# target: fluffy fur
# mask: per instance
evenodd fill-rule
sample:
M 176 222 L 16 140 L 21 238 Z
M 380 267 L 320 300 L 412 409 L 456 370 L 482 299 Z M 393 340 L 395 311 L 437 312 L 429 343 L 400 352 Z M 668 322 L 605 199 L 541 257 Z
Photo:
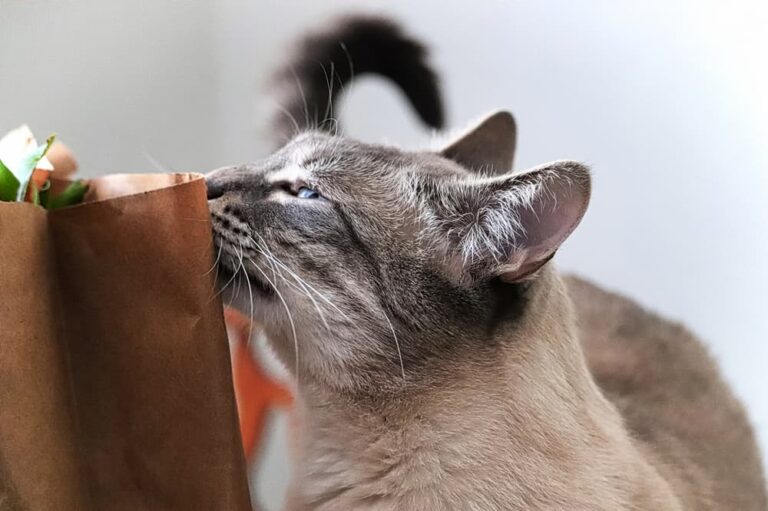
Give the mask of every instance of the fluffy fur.
M 305 131 L 264 161 L 214 171 L 207 180 L 221 282 L 230 302 L 262 324 L 276 352 L 293 372 L 298 386 L 300 457 L 287 508 L 294 510 L 545 510 L 764 510 L 767 504 L 755 441 L 741 407 L 726 388 L 702 346 L 685 331 L 580 280 L 563 280 L 548 261 L 584 215 L 590 193 L 589 171 L 577 162 L 555 162 L 521 173 L 510 173 L 516 133 L 510 114 L 495 114 L 441 151 L 407 151 L 353 141 L 297 123 Z M 388 23 L 387 37 L 405 37 Z

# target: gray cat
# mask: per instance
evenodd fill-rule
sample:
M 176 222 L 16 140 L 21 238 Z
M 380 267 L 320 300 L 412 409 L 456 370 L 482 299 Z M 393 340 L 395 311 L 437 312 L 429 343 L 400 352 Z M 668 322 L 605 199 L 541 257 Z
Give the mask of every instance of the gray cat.
M 289 142 L 263 161 L 217 170 L 207 177 L 220 276 L 232 304 L 262 324 L 275 351 L 295 376 L 300 430 L 299 461 L 287 508 L 294 510 L 682 510 L 766 510 L 766 495 L 758 452 L 744 411 L 723 382 L 706 350 L 688 332 L 584 281 L 559 276 L 550 260 L 584 215 L 590 196 L 590 171 L 577 161 L 557 161 L 522 172 L 511 172 L 517 129 L 510 113 L 494 113 L 440 151 L 408 151 L 360 142 L 334 134 L 332 78 L 347 83 L 355 73 L 376 72 L 398 83 L 426 123 L 438 127 L 443 119 L 435 76 L 425 63 L 425 49 L 388 21 L 358 18 L 345 20 L 333 31 L 310 36 L 276 82 L 285 93 L 286 117 L 276 125 Z

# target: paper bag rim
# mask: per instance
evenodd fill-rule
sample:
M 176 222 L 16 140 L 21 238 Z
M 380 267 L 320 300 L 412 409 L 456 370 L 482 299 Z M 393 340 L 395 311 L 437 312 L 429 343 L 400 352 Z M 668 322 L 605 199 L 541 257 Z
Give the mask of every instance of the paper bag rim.
M 97 180 L 120 179 L 141 179 L 142 177 L 157 176 L 167 176 L 172 179 L 175 178 L 180 180 L 166 186 L 156 187 L 151 187 L 145 190 L 122 194 L 91 200 L 85 200 L 80 203 L 54 210 L 48 210 L 31 202 L 25 201 L 0 201 L 0 207 L 25 207 L 40 211 L 47 214 L 57 214 L 63 211 L 67 211 L 120 199 L 141 196 L 145 196 L 168 189 L 171 189 L 204 179 L 204 174 L 196 172 L 169 172 L 165 173 L 126 173 L 108 174 L 92 178 L 84 178 L 83 181 L 90 183 Z M 51 181 L 55 183 L 70 183 L 77 180 L 63 179 L 57 179 L 52 176 Z

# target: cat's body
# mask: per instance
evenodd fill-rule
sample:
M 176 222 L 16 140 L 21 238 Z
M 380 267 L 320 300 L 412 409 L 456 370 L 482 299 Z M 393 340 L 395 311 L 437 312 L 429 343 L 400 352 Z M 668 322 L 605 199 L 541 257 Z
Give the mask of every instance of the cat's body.
M 724 383 L 704 346 L 683 328 L 650 313 L 625 298 L 604 291 L 579 278 L 564 278 L 566 291 L 575 304 L 578 332 L 587 367 L 609 403 L 592 386 L 583 367 L 578 367 L 580 348 L 574 339 L 555 340 L 557 333 L 569 330 L 566 325 L 551 325 L 553 346 L 534 334 L 537 349 L 527 357 L 516 355 L 498 367 L 479 368 L 463 362 L 436 384 L 431 392 L 388 408 L 386 403 L 339 400 L 320 391 L 301 401 L 303 458 L 290 509 L 440 509 L 685 510 L 763 510 L 766 505 L 760 460 L 745 412 Z M 565 306 L 558 283 L 553 297 L 542 297 L 553 309 Z M 302 505 L 302 499 L 323 505 Z M 563 355 L 559 364 L 552 354 Z
M 293 510 L 601 510 L 766 509 L 765 491 L 756 446 L 742 407 L 731 395 L 702 346 L 685 331 L 579 279 L 562 279 L 548 261 L 583 216 L 590 193 L 588 169 L 575 162 L 557 162 L 522 173 L 510 174 L 516 129 L 510 115 L 497 113 L 441 152 L 407 152 L 313 132 L 300 136 L 263 162 L 216 171 L 207 179 L 223 282 L 240 280 L 245 293 L 229 294 L 232 303 L 262 323 L 277 353 L 294 372 L 298 382 L 299 458 L 287 508 Z M 401 84 L 416 105 L 435 92 L 434 77 L 422 61 L 423 51 L 391 25 L 365 20 L 349 22 L 339 36 L 352 56 L 368 59 L 365 69 L 380 72 Z M 332 115 L 331 100 L 311 90 L 294 93 L 287 112 L 299 128 L 309 128 L 312 106 Z M 376 34 L 370 47 L 403 49 L 411 79 L 403 79 L 388 53 L 383 61 L 365 53 L 366 34 Z M 315 55 L 299 61 L 296 84 L 316 88 Z M 440 124 L 439 100 L 418 111 L 432 125 Z M 328 34 L 309 45 L 314 50 L 331 54 Z M 325 69 L 341 66 L 337 55 Z
M 464 354 L 453 364 L 445 364 L 426 392 L 383 400 L 343 398 L 311 388 L 301 401 L 302 449 L 306 456 L 298 468 L 301 475 L 296 481 L 297 509 L 466 510 L 537 509 L 590 510 L 643 509 L 680 509 L 671 489 L 641 447 L 630 439 L 616 410 L 603 398 L 588 375 L 572 323 L 566 291 L 553 270 L 539 278 L 551 281 L 532 296 L 530 307 L 540 312 L 529 315 L 512 331 L 502 331 L 497 334 L 519 347 L 488 365 L 483 356 L 473 361 L 471 354 Z M 301 501 L 312 503 L 303 508 Z
M 660 473 L 677 491 L 683 509 L 760 510 L 768 507 L 760 457 L 752 430 L 743 407 L 723 380 L 715 363 L 703 344 L 681 325 L 673 323 L 645 310 L 626 298 L 605 291 L 581 279 L 570 277 L 566 281 L 575 308 L 580 338 L 590 372 L 605 396 L 613 403 L 623 417 L 626 427 L 648 455 L 653 457 Z

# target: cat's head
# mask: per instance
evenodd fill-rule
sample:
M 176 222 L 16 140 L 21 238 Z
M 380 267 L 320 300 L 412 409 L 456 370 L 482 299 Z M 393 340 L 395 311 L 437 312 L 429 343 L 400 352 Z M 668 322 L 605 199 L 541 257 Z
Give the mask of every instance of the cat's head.
M 515 143 L 515 124 L 510 114 L 496 113 L 440 152 L 410 152 L 313 132 L 302 134 L 276 153 L 260 162 L 214 170 L 207 178 L 219 273 L 217 278 L 228 302 L 263 325 L 280 358 L 304 380 L 348 391 L 395 389 L 407 382 L 415 385 L 445 360 L 487 352 L 489 357 L 503 340 L 503 334 L 526 314 L 527 296 L 548 260 L 579 222 L 586 209 L 590 193 L 589 171 L 579 163 L 563 160 L 518 173 L 510 173 Z

